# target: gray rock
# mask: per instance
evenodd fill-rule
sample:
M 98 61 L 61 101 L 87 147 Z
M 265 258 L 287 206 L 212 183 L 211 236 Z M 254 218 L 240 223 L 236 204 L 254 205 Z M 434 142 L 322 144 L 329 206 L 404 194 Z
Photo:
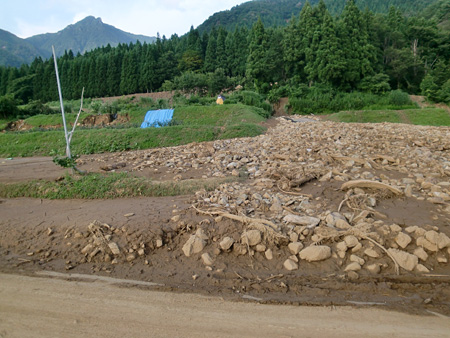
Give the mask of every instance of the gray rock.
M 208 254 L 210 253 L 203 253 L 201 256 L 203 262 L 206 266 L 210 266 L 213 265 L 214 261 L 210 255 Z
M 344 270 L 345 272 L 352 271 L 357 271 L 361 270 L 361 265 L 357 262 L 353 262 L 349 264 L 348 264 Z
M 428 273 L 431 271 L 428 268 L 421 264 L 418 264 L 415 269 L 415 271 L 419 272 L 420 273 Z
M 191 235 L 188 240 L 184 245 L 182 249 L 182 250 L 185 255 L 185 256 L 189 257 L 194 254 L 200 253 L 203 249 L 206 243 L 205 242 L 202 238 L 198 237 L 195 235 Z
M 301 259 L 306 260 L 310 262 L 319 261 L 325 260 L 331 257 L 331 248 L 327 246 L 310 246 L 300 251 L 299 255 Z
M 316 227 L 320 222 L 320 219 L 315 217 L 305 216 L 301 216 L 289 214 L 282 219 L 287 223 L 291 223 L 300 225 L 304 225 L 310 228 Z
M 348 235 L 344 237 L 344 241 L 346 244 L 348 248 L 352 248 L 359 244 L 359 240 L 354 236 L 352 235 Z
M 399 266 L 408 271 L 412 271 L 414 270 L 418 263 L 418 257 L 414 255 L 401 250 L 391 248 L 387 250 L 394 258 L 399 265 Z
M 412 238 L 408 235 L 402 232 L 401 232 L 396 236 L 395 240 L 398 245 L 403 249 L 407 247 L 412 240 Z
M 298 268 L 298 264 L 292 260 L 290 259 L 286 259 L 283 265 L 285 268 L 286 269 L 290 271 L 297 270 Z
M 219 242 L 220 248 L 224 251 L 225 251 L 229 250 L 234 243 L 235 242 L 233 238 L 229 237 L 224 237 L 220 243 Z
M 379 258 L 380 256 L 380 255 L 375 249 L 371 248 L 367 248 L 364 252 L 365 255 L 372 258 Z
M 265 255 L 266 259 L 271 260 L 273 259 L 273 252 L 270 248 L 265 251 Z
M 258 230 L 249 230 L 247 231 L 246 231 L 242 234 L 241 239 L 243 244 L 248 244 L 249 246 L 253 246 L 258 244 L 260 243 L 262 239 L 261 232 Z
M 414 250 L 413 254 L 419 258 L 421 260 L 425 262 L 428 258 L 428 254 L 426 252 L 422 247 L 419 247 Z
M 304 248 L 304 245 L 300 242 L 292 242 L 294 243 L 290 243 L 288 246 L 289 251 L 293 254 L 296 255 Z
M 116 255 L 120 255 L 120 250 L 118 246 L 115 242 L 111 242 L 107 244 L 109 245 L 108 246 L 113 254 Z

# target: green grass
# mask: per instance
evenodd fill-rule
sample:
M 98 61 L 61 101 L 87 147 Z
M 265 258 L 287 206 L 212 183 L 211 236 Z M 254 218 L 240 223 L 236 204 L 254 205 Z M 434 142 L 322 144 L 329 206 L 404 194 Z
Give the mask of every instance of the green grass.
M 370 111 L 351 111 L 341 112 L 330 115 L 328 119 L 332 121 L 338 122 L 355 123 L 376 123 L 385 122 L 400 123 L 401 121 L 400 116 L 394 111 Z
M 195 142 L 211 141 L 219 139 L 256 136 L 263 133 L 265 129 L 257 124 L 265 120 L 258 114 L 259 108 L 237 104 L 222 106 L 189 106 L 176 108 L 174 115 L 174 119 L 182 124 L 167 127 L 142 129 L 138 128 L 129 128 L 113 129 L 109 128 L 95 129 L 77 129 L 74 134 L 71 146 L 73 154 L 88 154 L 173 146 Z M 46 131 L 10 132 L 0 133 L 0 156 L 5 157 L 48 156 L 57 153 L 62 155 L 65 149 L 65 142 L 63 129 Z M 132 112 L 133 116 L 132 121 L 143 121 L 146 111 L 137 109 Z M 44 121 L 49 121 L 54 115 L 38 115 L 31 118 L 39 119 L 40 125 L 46 125 Z
M 417 125 L 443 126 L 450 126 L 450 112 L 443 109 L 425 108 L 426 109 L 409 110 L 404 112 L 407 116 L 411 123 Z
M 201 189 L 211 191 L 217 188 L 220 184 L 233 182 L 245 179 L 245 177 L 235 177 L 202 179 L 188 180 L 176 182 L 174 181 L 154 182 L 146 178 L 132 176 L 126 173 L 111 173 L 106 175 L 98 174 L 89 174 L 84 176 L 76 177 L 66 175 L 63 180 L 57 182 L 53 181 L 34 181 L 19 183 L 8 184 L 0 183 L 0 198 L 14 198 L 23 197 L 53 199 L 107 199 L 144 196 L 151 197 L 187 195 L 192 194 Z
M 408 123 L 416 125 L 445 126 L 450 126 L 450 114 L 443 109 L 429 108 L 423 109 L 410 109 L 400 111 L 396 110 L 360 111 L 351 111 L 341 112 L 330 115 L 327 119 L 331 121 L 351 123 L 380 123 L 384 122 L 399 123 Z

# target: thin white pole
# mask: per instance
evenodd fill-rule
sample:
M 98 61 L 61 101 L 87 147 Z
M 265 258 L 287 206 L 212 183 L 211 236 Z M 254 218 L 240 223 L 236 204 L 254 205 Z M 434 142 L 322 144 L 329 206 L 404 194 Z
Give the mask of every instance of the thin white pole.
M 66 156 L 71 159 L 70 143 L 67 128 L 64 109 L 63 100 L 61 89 L 59 76 L 57 62 L 55 50 L 53 45 L 52 44 L 52 49 L 54 60 L 56 76 L 57 80 L 58 90 L 62 115 L 64 129 L 66 142 Z

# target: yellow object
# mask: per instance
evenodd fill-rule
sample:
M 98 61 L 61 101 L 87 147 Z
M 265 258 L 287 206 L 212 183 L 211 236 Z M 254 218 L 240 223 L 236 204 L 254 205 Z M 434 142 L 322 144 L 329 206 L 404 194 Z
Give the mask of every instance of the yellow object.
M 217 104 L 221 105 L 225 104 L 224 103 L 225 98 L 221 95 L 219 95 L 216 101 Z

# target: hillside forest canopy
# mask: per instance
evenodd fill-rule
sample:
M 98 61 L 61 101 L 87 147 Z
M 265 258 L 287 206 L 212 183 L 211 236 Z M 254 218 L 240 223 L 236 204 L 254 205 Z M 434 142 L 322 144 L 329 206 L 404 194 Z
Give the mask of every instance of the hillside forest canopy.
M 340 16 L 333 16 L 322 0 L 316 6 L 306 3 L 298 16 L 293 16 L 286 26 L 267 27 L 260 19 L 250 29 L 242 27 L 229 31 L 222 27 L 213 27 L 211 31 L 202 33 L 193 28 L 184 36 L 158 37 L 155 43 L 120 44 L 116 47 L 105 46 L 83 54 L 74 55 L 70 50 L 57 59 L 65 99 L 78 99 L 84 86 L 86 97 L 103 97 L 164 90 L 178 90 L 211 96 L 238 85 L 265 95 L 272 102 L 286 96 L 300 100 L 304 98 L 326 97 L 330 102 L 338 93 L 361 92 L 381 94 L 398 89 L 411 94 L 422 94 L 437 102 L 450 102 L 450 32 L 439 27 L 435 18 L 407 16 L 398 8 L 391 6 L 387 14 L 375 14 L 368 10 L 361 11 L 353 0 L 347 1 Z M 35 101 L 46 102 L 58 100 L 54 66 L 51 59 L 36 58 L 30 65 L 24 64 L 20 68 L 0 67 L 0 115 L 6 117 L 17 113 L 16 105 Z

